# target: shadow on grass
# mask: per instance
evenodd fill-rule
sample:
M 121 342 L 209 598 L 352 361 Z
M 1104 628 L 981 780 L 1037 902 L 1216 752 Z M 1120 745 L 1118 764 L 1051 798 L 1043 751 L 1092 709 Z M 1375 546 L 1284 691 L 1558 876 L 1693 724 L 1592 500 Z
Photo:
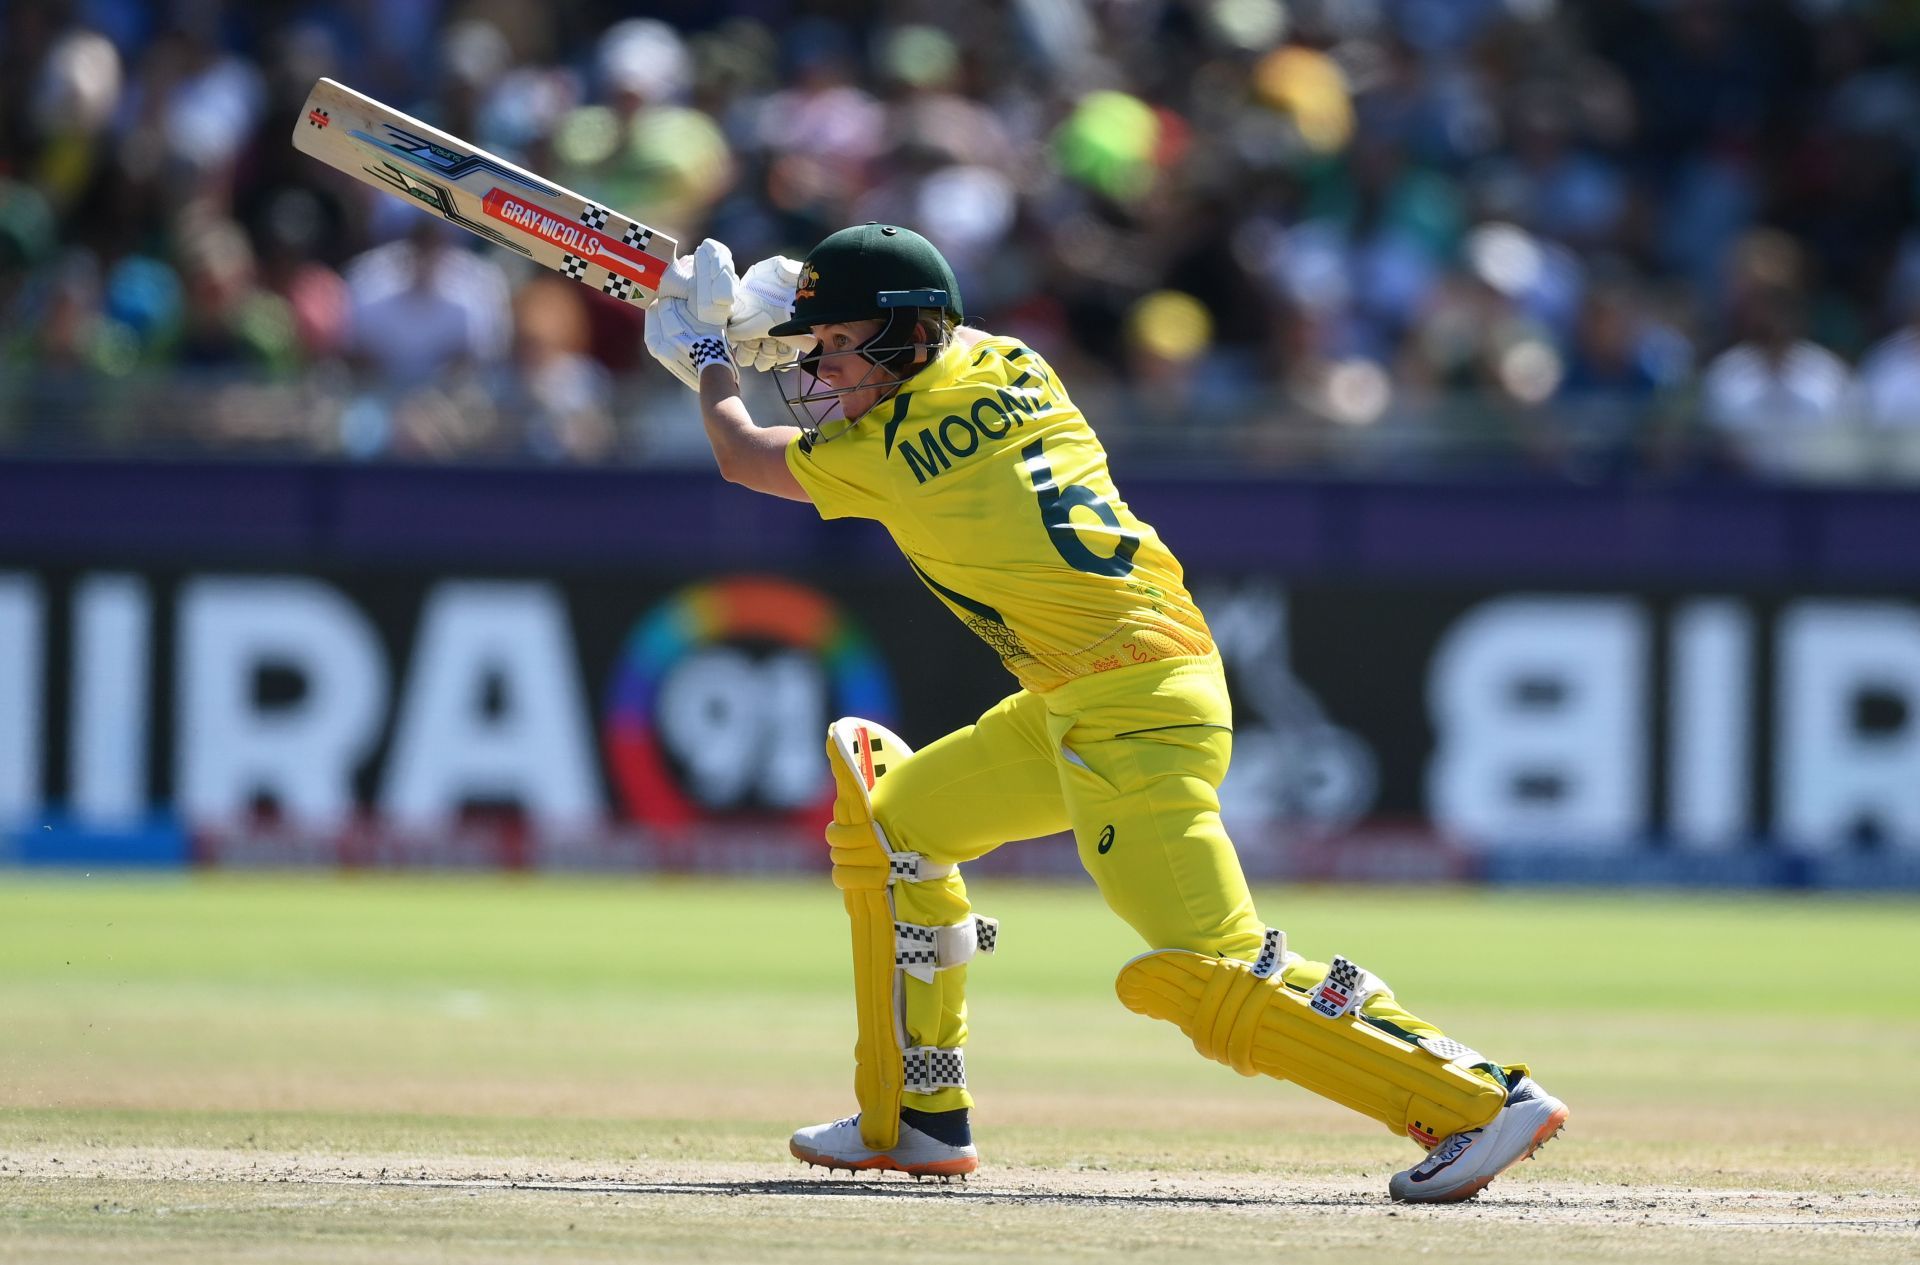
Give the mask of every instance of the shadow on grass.
M 1155 1192 L 1120 1193 L 997 1189 L 988 1182 L 911 1178 L 904 1174 L 897 1177 L 821 1177 L 793 1179 L 662 1182 L 614 1181 L 527 1181 L 382 1178 L 364 1184 L 381 1186 L 600 1194 L 815 1198 L 952 1199 L 1045 1207 L 1244 1207 L 1280 1210 L 1325 1207 L 1356 1209 L 1369 1207 L 1391 1215 L 1525 1215 L 1563 1213 L 1592 1206 L 1592 1201 L 1558 1195 L 1511 1192 L 1497 1199 L 1426 1205 L 1394 1203 L 1362 1192 L 1237 1195 L 1202 1195 Z M 1920 1229 L 1920 1221 L 1906 1215 L 1842 1219 L 1793 1215 L 1717 1221 L 1710 1228 L 1823 1229 Z M 1688 1192 L 1681 1214 L 1706 1218 L 1709 1214 L 1694 1207 L 1693 1192 Z M 1636 1200 L 1636 1208 L 1660 1208 L 1660 1200 Z M 1598 1206 L 1613 1209 L 1620 1201 L 1604 1198 Z
M 916 1179 L 903 1175 L 896 1179 L 818 1177 L 807 1179 L 691 1181 L 681 1182 L 583 1181 L 522 1181 L 384 1178 L 365 1181 L 367 1185 L 437 1189 L 482 1189 L 595 1194 L 796 1197 L 800 1198 L 845 1197 L 896 1199 L 966 1199 L 1008 1203 L 1093 1207 L 1106 1206 L 1257 1206 L 1270 1207 L 1347 1206 L 1365 1201 L 1362 1195 L 1265 1196 L 1202 1195 L 1144 1192 L 1127 1194 L 1072 1191 L 1000 1190 L 988 1183 L 934 1178 Z

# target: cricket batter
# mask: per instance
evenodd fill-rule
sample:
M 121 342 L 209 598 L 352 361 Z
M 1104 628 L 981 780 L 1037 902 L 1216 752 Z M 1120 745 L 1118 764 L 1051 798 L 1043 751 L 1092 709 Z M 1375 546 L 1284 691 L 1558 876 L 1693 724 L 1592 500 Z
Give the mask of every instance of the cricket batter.
M 649 350 L 699 394 L 704 427 L 724 477 L 759 492 L 813 503 L 824 518 L 865 517 L 882 523 L 930 592 L 998 654 L 1020 687 L 969 725 L 914 753 L 878 724 L 850 717 L 830 726 L 826 749 L 838 793 L 826 842 L 851 923 L 857 1008 L 856 1116 L 796 1131 L 791 1153 L 812 1165 L 953 1177 L 976 1169 L 965 1072 L 967 963 L 993 946 L 997 924 L 972 912 L 960 868 L 1004 842 L 1072 831 L 1081 860 L 1109 905 L 1149 947 L 1119 970 L 1117 994 L 1130 1010 L 1178 1025 L 1202 1054 L 1242 1072 L 1295 1081 L 1417 1142 L 1427 1156 L 1390 1180 L 1396 1200 L 1465 1200 L 1561 1130 L 1569 1111 L 1516 1064 L 1496 1063 L 1406 1011 L 1383 980 L 1342 957 L 1307 962 L 1259 917 L 1218 809 L 1233 736 L 1222 663 L 1173 553 L 1119 496 L 1099 440 L 1043 357 L 1016 341 L 963 326 L 963 301 L 948 263 L 926 239 L 902 227 L 869 223 L 830 235 L 800 263 L 775 257 L 736 278 L 727 248 L 711 240 L 678 264 L 677 299 L 664 288 L 646 323 Z M 790 370 L 803 388 L 787 397 L 802 425 L 758 426 L 740 400 L 736 364 Z

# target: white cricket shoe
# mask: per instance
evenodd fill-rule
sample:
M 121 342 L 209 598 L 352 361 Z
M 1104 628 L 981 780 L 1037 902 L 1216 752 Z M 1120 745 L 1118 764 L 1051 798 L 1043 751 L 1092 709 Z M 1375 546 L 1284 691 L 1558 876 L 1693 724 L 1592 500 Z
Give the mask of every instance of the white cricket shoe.
M 1450 1202 L 1471 1199 L 1511 1165 L 1530 1156 L 1563 1128 L 1570 1114 L 1567 1107 L 1523 1074 L 1509 1091 L 1507 1102 L 1493 1121 L 1483 1127 L 1454 1133 L 1440 1140 L 1422 1162 L 1393 1176 L 1388 1189 L 1393 1200 L 1416 1202 Z
M 795 1132 L 790 1143 L 790 1153 L 806 1163 L 831 1169 L 900 1171 L 916 1177 L 931 1176 L 946 1177 L 965 1176 L 978 1168 L 978 1150 L 971 1144 L 956 1146 L 944 1143 L 902 1120 L 896 1145 L 886 1152 L 877 1152 L 865 1146 L 856 1116 L 829 1123 L 806 1127 Z

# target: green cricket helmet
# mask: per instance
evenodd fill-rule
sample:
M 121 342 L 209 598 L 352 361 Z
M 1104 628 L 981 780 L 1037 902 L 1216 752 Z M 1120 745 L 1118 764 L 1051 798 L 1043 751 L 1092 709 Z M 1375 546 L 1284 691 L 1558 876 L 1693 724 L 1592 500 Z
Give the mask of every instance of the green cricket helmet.
M 818 347 L 785 370 L 797 379 L 782 395 L 791 413 L 818 442 L 844 431 L 822 430 L 845 396 L 875 386 L 887 386 L 886 396 L 945 344 L 947 333 L 944 322 L 930 343 L 917 329 L 927 312 L 940 311 L 956 323 L 965 318 L 958 287 L 948 263 L 927 238 L 899 226 L 870 223 L 837 231 L 816 246 L 803 263 L 790 319 L 769 331 L 778 336 L 808 336 L 813 326 L 880 319 L 883 326 L 857 348 L 832 353 Z M 828 387 L 819 373 L 823 357 L 859 356 L 869 368 L 850 386 Z M 846 426 L 858 419 L 841 417 Z
M 813 325 L 846 323 L 890 315 L 900 309 L 942 309 L 957 322 L 965 318 L 960 293 L 950 265 L 929 240 L 911 230 L 892 225 L 871 223 L 839 230 L 822 241 L 805 257 L 790 319 L 769 331 L 775 336 L 805 336 Z

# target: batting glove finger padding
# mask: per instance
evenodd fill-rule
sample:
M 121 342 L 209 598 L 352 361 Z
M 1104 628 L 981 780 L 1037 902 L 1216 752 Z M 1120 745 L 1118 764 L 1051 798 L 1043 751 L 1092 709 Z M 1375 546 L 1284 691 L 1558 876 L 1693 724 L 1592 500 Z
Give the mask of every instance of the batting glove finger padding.
M 730 329 L 731 348 L 737 363 L 743 367 L 765 372 L 794 364 L 811 349 L 813 340 L 809 338 L 791 338 L 771 337 L 741 341 L 732 337 Z
M 732 315 L 739 283 L 730 249 L 722 242 L 709 238 L 703 240 L 692 256 L 692 284 L 688 302 L 695 320 L 723 327 Z
M 674 259 L 663 276 L 658 291 L 659 299 L 678 299 L 686 302 L 695 319 L 715 325 L 725 325 L 732 313 L 740 280 L 735 272 L 731 251 L 724 243 L 708 238 L 691 254 Z
M 790 317 L 802 262 L 779 255 L 757 262 L 740 277 L 726 329 L 738 364 L 764 371 L 795 362 L 812 347 L 812 338 L 798 336 L 774 337 L 768 331 Z

